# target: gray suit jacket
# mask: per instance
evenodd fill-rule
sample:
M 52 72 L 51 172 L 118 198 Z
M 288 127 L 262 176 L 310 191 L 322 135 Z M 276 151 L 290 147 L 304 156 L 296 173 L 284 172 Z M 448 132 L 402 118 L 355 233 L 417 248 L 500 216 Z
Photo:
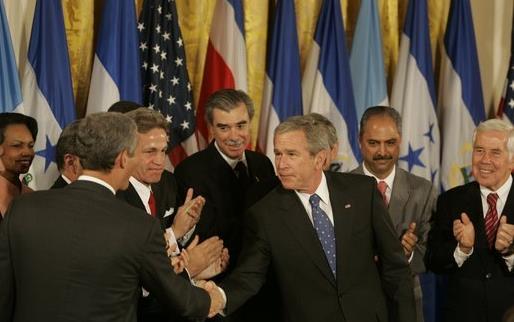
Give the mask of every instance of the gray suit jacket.
M 429 221 L 436 204 L 437 193 L 432 184 L 427 180 L 412 174 L 396 166 L 396 172 L 393 184 L 391 197 L 388 208 L 394 226 L 399 237 L 407 230 L 410 222 L 416 222 L 416 234 L 419 239 L 410 265 L 413 272 L 417 274 L 425 271 L 423 259 L 425 254 L 427 238 L 430 227 Z M 361 165 L 352 171 L 352 173 L 361 174 L 365 174 Z

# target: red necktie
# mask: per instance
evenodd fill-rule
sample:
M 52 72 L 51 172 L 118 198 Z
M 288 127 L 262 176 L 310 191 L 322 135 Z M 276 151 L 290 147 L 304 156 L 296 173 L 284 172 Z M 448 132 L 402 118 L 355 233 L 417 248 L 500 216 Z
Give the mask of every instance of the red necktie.
M 386 182 L 381 180 L 377 183 L 377 187 L 382 196 L 382 198 L 387 208 L 388 205 L 388 202 L 386 194 L 386 189 L 387 191 L 388 186 Z
M 487 197 L 487 202 L 489 207 L 485 217 L 485 228 L 487 240 L 490 248 L 494 246 L 498 225 L 498 215 L 496 205 L 498 197 L 497 193 L 490 193 Z
M 150 209 L 150 213 L 152 216 L 156 216 L 156 201 L 154 195 L 152 191 L 150 191 L 150 196 L 148 202 L 149 207 Z

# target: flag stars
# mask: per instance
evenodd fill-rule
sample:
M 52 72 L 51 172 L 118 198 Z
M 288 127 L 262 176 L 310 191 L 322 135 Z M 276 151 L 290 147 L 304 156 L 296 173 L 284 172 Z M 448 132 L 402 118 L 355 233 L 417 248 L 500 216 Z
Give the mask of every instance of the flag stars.
M 151 84 L 149 88 L 150 92 L 154 93 L 155 92 L 157 91 L 157 85 L 155 84 Z
M 159 90 L 158 94 L 159 98 L 162 98 L 162 90 Z
M 158 9 L 158 13 L 161 14 L 162 14 L 162 6 L 159 5 L 157 11 Z
M 509 86 L 513 91 L 514 89 L 514 79 Z
M 161 26 L 159 25 L 158 24 L 155 28 L 156 33 L 160 34 L 161 32 Z
M 153 47 L 153 49 L 156 54 L 160 53 L 160 46 L 158 44 L 154 44 L 156 45 Z
M 170 40 L 170 33 L 166 32 L 165 31 L 162 35 L 162 38 L 165 40 Z
M 140 50 L 145 51 L 148 47 L 146 42 L 141 42 L 139 48 Z
M 176 102 L 176 97 L 172 96 L 171 94 L 167 100 L 170 105 L 175 104 Z
M 509 107 L 512 109 L 514 109 L 514 99 L 511 98 L 508 103 Z
M 187 87 L 188 91 L 191 91 L 191 85 L 188 81 Z
M 179 83 L 179 79 L 175 76 L 171 79 L 171 83 L 174 85 L 178 85 Z
M 172 14 L 170 13 L 168 14 L 167 15 L 166 13 L 165 18 L 170 21 L 172 18 Z
M 192 109 L 192 108 L 191 104 L 188 100 L 185 105 L 184 105 L 188 111 Z
M 166 120 L 168 123 L 172 123 L 172 116 L 170 115 L 166 115 Z
M 155 64 L 152 64 L 152 67 L 149 69 L 151 69 L 153 73 L 157 73 L 159 70 L 159 66 Z
M 184 120 L 180 125 L 181 126 L 183 130 L 189 129 L 189 122 L 188 122 Z
M 178 57 L 175 59 L 175 64 L 178 66 L 182 66 L 183 64 L 183 59 Z
M 160 55 L 161 59 L 162 60 L 166 60 L 167 58 L 167 53 L 163 51 L 162 51 Z
M 181 38 L 180 38 L 176 41 L 178 46 L 181 47 L 183 46 L 183 42 Z
M 160 71 L 159 76 L 160 79 L 163 79 L 164 77 L 164 72 L 162 71 Z
M 149 109 L 154 110 L 154 105 L 152 104 L 151 103 L 148 107 Z
M 149 63 L 145 62 L 142 64 L 142 68 L 145 70 L 149 69 L 148 68 L 148 64 Z
M 145 23 L 138 23 L 137 30 L 138 28 L 139 32 L 141 32 L 145 29 L 144 24 Z

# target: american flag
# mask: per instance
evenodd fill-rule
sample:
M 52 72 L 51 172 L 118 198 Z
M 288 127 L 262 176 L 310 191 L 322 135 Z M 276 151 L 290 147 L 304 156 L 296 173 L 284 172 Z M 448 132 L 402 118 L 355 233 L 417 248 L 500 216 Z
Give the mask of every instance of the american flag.
M 511 34 L 511 54 L 508 72 L 507 73 L 507 77 L 502 96 L 499 106 L 498 111 L 498 116 L 514 124 L 514 27 Z
M 188 155 L 196 152 L 196 143 L 194 138 L 195 126 L 195 121 L 192 94 L 192 90 L 187 71 L 184 44 L 179 26 L 175 2 L 168 0 L 145 0 L 143 6 L 138 25 L 140 36 L 140 49 L 142 65 L 143 103 L 150 108 L 160 111 L 166 118 L 170 125 L 170 159 L 174 166 Z

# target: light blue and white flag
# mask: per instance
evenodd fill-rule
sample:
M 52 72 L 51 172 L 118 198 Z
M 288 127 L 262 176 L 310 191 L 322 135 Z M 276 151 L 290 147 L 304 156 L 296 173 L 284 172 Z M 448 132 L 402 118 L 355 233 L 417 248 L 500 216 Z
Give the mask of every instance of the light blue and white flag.
M 354 92 L 356 111 L 358 120 L 361 118 L 364 112 L 368 107 L 380 105 L 385 106 L 389 105 L 383 58 L 382 40 L 379 13 L 377 7 L 376 0 L 362 0 L 356 26 L 349 60 Z
M 434 80 L 426 0 L 409 1 L 405 23 L 402 35 L 398 62 L 395 75 L 391 97 L 392 106 L 398 110 L 402 116 L 402 139 L 399 166 L 412 173 L 431 181 L 435 187 L 439 188 L 440 146 L 440 136 L 435 104 L 436 104 Z
M 358 166 L 361 159 L 358 140 L 358 129 L 352 83 L 345 40 L 342 14 L 339 0 L 324 0 L 316 28 L 314 42 L 308 57 L 302 81 L 303 103 L 304 113 L 316 112 L 325 116 L 332 122 L 338 131 L 339 147 L 336 163 L 332 170 L 348 171 Z
M 0 112 L 10 112 L 17 108 L 22 102 L 22 98 L 18 73 L 14 54 L 12 46 L 10 32 L 3 1 L 0 1 Z
M 58 172 L 55 160 L 55 146 L 62 130 L 65 126 L 76 118 L 68 52 L 61 1 L 55 1 L 37 0 L 28 52 L 28 60 L 22 82 L 23 105 L 15 111 L 34 117 L 37 121 L 39 130 L 34 147 L 36 154 L 28 174 L 24 176 L 24 180 L 31 187 L 37 189 L 48 189 L 58 176 Z
M 120 100 L 125 100 L 142 103 L 142 94 L 139 51 L 139 42 L 134 1 L 118 0 L 107 0 L 104 6 L 98 39 L 96 46 L 86 114 L 105 111 L 114 103 Z M 156 56 L 161 54 L 159 48 L 150 48 Z M 157 28 L 154 32 L 157 34 L 166 32 Z
M 452 0 L 444 40 L 444 44 L 441 65 L 438 109 L 439 119 L 441 125 L 442 141 L 441 183 L 443 191 L 470 181 L 471 173 L 472 138 L 473 132 L 477 125 L 485 119 L 485 113 L 479 66 L 471 8 L 468 0 Z
M 301 87 L 300 76 L 300 59 L 296 24 L 296 20 L 294 4 L 294 0 L 282 0 L 277 2 L 277 7 L 269 49 L 267 63 L 267 71 L 264 88 L 263 100 L 260 119 L 258 143 L 258 150 L 265 154 L 272 160 L 274 160 L 273 148 L 273 137 L 275 127 L 290 116 L 299 115 L 303 114 L 302 105 Z

